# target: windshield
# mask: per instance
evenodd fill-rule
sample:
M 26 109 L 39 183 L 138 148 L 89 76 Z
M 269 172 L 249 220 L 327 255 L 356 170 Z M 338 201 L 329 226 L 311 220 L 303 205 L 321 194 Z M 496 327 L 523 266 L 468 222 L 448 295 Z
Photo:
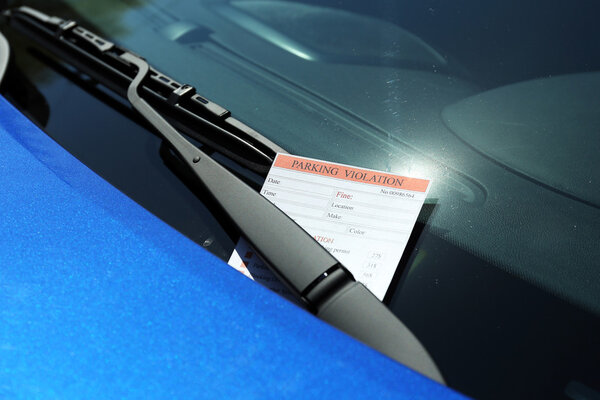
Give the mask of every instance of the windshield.
M 542 5 L 533 1 L 342 1 L 336 0 L 250 1 L 74 1 L 47 3 L 42 1 L 25 3 L 52 15 L 70 18 L 146 58 L 153 66 L 181 82 L 193 84 L 199 93 L 232 111 L 236 117 L 293 154 L 432 179 L 431 190 L 384 302 L 414 331 L 436 361 L 450 386 L 477 398 L 577 398 L 580 391 L 599 391 L 600 360 L 600 245 L 600 157 L 600 27 L 596 22 L 600 4 L 587 1 L 557 1 Z M 227 259 L 235 242 L 209 207 L 199 206 L 195 194 L 174 179 L 158 156 L 159 140 L 130 118 L 124 102 L 106 91 L 86 97 L 71 82 L 84 79 L 63 65 L 49 66 L 41 51 L 23 51 L 29 46 L 15 36 L 12 41 L 21 75 L 40 95 L 25 98 L 5 84 L 4 93 L 68 150 L 139 203 L 223 259 Z M 119 113 L 103 110 L 108 100 Z M 90 126 L 84 135 L 73 126 Z

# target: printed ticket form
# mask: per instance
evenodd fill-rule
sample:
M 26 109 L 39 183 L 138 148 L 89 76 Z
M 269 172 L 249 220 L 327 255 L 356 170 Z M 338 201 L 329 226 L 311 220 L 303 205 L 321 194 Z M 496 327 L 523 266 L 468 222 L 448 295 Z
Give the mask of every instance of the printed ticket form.
M 278 154 L 268 175 L 260 193 L 284 212 L 311 235 L 348 269 L 358 281 L 362 283 L 377 297 L 382 300 L 390 284 L 430 186 L 430 180 L 408 177 L 284 154 Z M 260 260 L 247 242 L 241 238 L 228 263 L 241 272 L 288 298 L 290 294 Z

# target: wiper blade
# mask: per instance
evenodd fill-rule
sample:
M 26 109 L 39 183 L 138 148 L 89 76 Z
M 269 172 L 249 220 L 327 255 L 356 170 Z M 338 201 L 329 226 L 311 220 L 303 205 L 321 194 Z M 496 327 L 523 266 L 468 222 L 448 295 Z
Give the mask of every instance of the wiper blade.
M 154 99 L 152 91 L 148 89 L 156 71 L 152 69 L 144 59 L 101 38 L 79 27 L 73 22 L 47 16 L 35 10 L 20 8 L 10 13 L 10 20 L 22 28 L 26 23 L 59 26 L 54 34 L 56 40 L 69 42 L 68 47 L 77 47 L 77 51 L 71 51 L 68 61 L 76 65 L 84 63 L 95 71 L 106 64 L 106 57 L 110 58 L 111 68 L 118 70 L 118 79 L 107 78 L 98 73 L 93 78 L 120 93 L 122 82 L 114 83 L 120 79 L 127 78 L 128 82 L 125 94 L 133 107 L 148 121 L 165 140 L 247 240 L 271 269 L 307 307 L 321 318 L 385 354 L 443 384 L 443 379 L 436 365 L 416 337 L 373 295 L 360 283 L 356 282 L 349 271 L 298 225 L 270 202 L 188 140 L 151 104 L 150 99 Z M 83 42 L 85 46 L 63 38 L 63 32 L 77 32 L 89 39 Z M 85 54 L 83 60 L 73 60 L 75 54 Z M 87 65 L 94 62 L 101 65 L 97 68 Z M 186 90 L 181 84 L 178 89 L 180 93 Z M 214 129 L 216 125 L 206 124 Z M 45 38 L 44 43 L 52 40 Z M 218 133 L 225 128 L 219 127 Z
M 274 158 L 277 153 L 287 153 L 282 148 L 232 116 L 228 110 L 198 94 L 193 86 L 181 83 L 154 68 L 150 68 L 149 78 L 141 85 L 141 91 L 146 99 L 179 130 L 194 139 L 231 159 L 240 165 L 261 175 L 266 175 Z M 49 16 L 32 8 L 24 6 L 14 10 L 6 12 L 11 26 L 22 32 L 54 54 L 124 98 L 134 76 L 134 72 L 120 57 L 126 50 L 80 26 L 74 21 Z

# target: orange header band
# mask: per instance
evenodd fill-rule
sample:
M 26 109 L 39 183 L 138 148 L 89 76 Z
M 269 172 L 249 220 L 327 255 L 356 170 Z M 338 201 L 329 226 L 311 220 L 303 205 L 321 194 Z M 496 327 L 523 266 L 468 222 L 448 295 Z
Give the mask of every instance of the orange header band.
M 377 185 L 406 190 L 421 192 L 426 192 L 428 186 L 430 181 L 425 179 L 411 178 L 380 172 L 357 168 L 336 164 L 306 159 L 283 154 L 279 154 L 273 166 L 276 167 L 304 172 L 319 175 L 332 177 L 340 179 Z

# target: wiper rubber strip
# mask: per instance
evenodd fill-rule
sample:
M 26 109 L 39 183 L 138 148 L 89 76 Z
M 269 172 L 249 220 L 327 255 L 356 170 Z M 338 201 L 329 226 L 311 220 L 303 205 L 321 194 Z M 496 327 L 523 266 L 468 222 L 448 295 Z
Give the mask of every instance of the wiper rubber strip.
M 392 358 L 441 383 L 445 382 L 437 367 L 423 346 L 407 327 L 361 283 L 355 281 L 351 273 L 295 222 L 244 182 L 189 141 L 141 95 L 148 95 L 144 89 L 154 71 L 143 58 L 123 49 L 118 57 L 122 65 L 129 71 L 132 78 L 125 95 L 133 107 L 154 127 L 211 196 L 269 267 L 309 309 L 320 318 Z M 38 19 L 40 14 L 50 19 L 56 19 L 34 10 Z M 10 13 L 11 19 L 20 13 L 18 9 Z M 105 44 L 110 42 L 93 35 Z M 75 24 L 70 20 L 59 24 Z M 27 18 L 32 18 L 33 13 L 29 12 Z

